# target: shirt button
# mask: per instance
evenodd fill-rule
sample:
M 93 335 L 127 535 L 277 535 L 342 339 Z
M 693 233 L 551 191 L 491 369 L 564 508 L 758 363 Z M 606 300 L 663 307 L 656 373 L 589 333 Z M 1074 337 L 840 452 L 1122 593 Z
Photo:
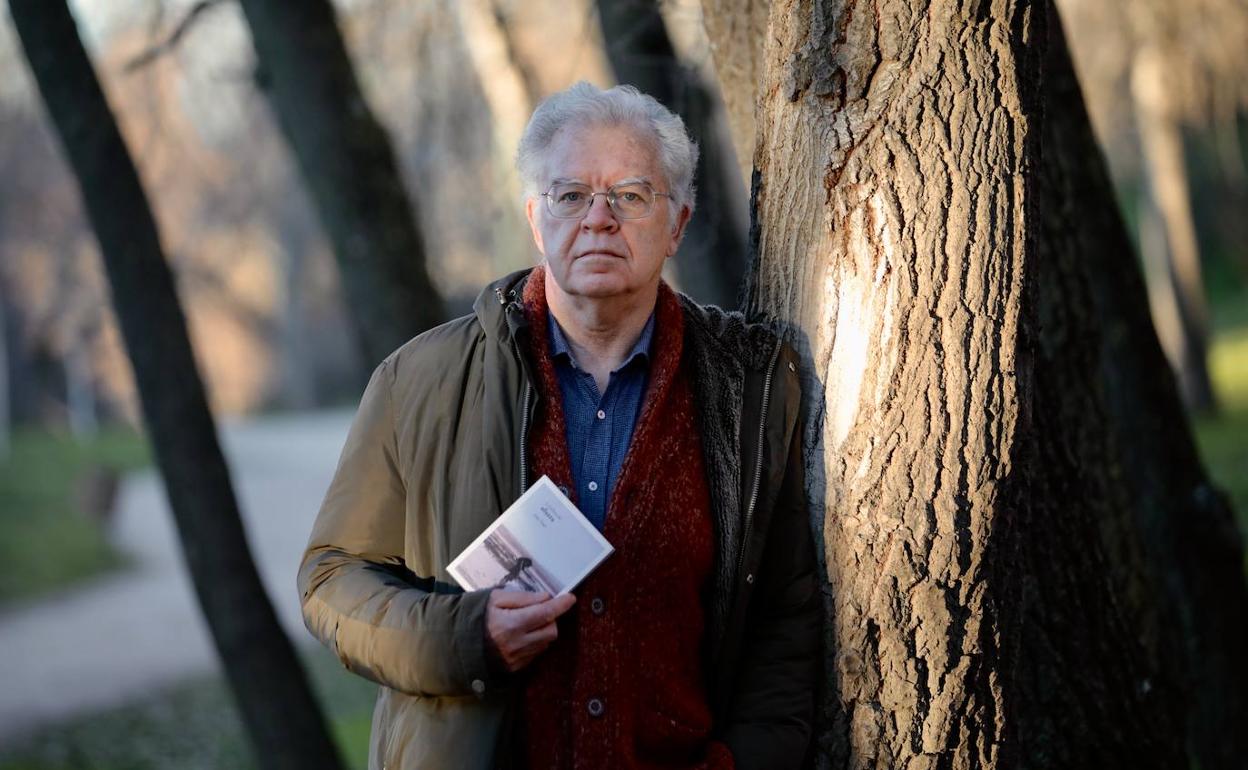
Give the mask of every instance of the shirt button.
M 596 414 L 597 418 L 601 420 L 605 419 L 606 415 L 605 411 L 601 410 L 598 410 Z
M 593 492 L 598 490 L 598 484 L 594 481 L 590 481 L 587 486 L 589 491 Z
M 605 601 L 600 597 L 593 597 L 590 607 L 593 614 L 597 616 L 603 615 L 605 611 Z
M 476 694 L 480 695 L 484 693 L 486 689 L 485 683 L 480 679 L 474 679 L 471 683 L 471 688 Z
M 596 697 L 588 701 L 587 710 L 591 717 L 601 717 L 605 711 L 605 707 L 602 701 Z

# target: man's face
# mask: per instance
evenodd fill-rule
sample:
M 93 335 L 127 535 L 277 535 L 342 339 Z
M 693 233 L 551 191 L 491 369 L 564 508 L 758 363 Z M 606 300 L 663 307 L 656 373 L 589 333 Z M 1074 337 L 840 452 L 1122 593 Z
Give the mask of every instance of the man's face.
M 689 216 L 688 207 L 682 207 L 674 217 L 669 198 L 657 196 L 652 214 L 642 219 L 620 220 L 610 207 L 605 195 L 595 195 L 589 211 L 580 219 L 562 219 L 552 216 L 540 194 L 527 200 L 526 211 L 536 245 L 546 259 L 549 278 L 546 288 L 574 297 L 601 299 L 652 292 L 659 282 L 665 259 L 675 253 Z M 595 192 L 603 192 L 623 181 L 647 181 L 657 192 L 672 193 L 652 148 L 652 143 L 627 126 L 589 126 L 561 128 L 548 150 L 541 192 L 548 191 L 553 182 L 578 182 L 589 186 Z

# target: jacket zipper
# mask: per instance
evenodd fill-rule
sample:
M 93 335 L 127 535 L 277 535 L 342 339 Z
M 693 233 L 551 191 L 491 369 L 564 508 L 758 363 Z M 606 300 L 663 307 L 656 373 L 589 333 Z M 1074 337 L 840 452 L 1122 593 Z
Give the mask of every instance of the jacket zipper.
M 750 497 L 748 502 L 743 526 L 742 545 L 737 566 L 737 575 L 741 575 L 748 546 L 752 522 L 761 480 L 762 462 L 764 453 L 763 448 L 766 421 L 769 405 L 771 387 L 775 368 L 781 348 L 781 341 L 777 340 L 776 344 L 771 356 L 765 379 L 759 425 L 756 462 Z
M 528 482 L 528 474 L 526 453 L 527 447 L 527 436 L 530 418 L 530 400 L 532 393 L 532 386 L 530 382 L 526 381 L 525 385 L 520 438 L 519 456 L 520 460 L 520 493 L 522 494 L 527 490 Z
M 528 489 L 527 447 L 527 436 L 529 427 L 533 392 L 532 383 L 526 373 L 522 409 L 522 417 L 519 441 L 519 459 L 520 495 Z M 504 313 L 509 312 L 516 309 L 516 302 L 508 303 L 501 288 L 495 287 L 495 294 L 500 303 L 504 308 Z M 523 373 L 525 368 L 522 355 L 518 344 L 513 337 L 513 350 Z

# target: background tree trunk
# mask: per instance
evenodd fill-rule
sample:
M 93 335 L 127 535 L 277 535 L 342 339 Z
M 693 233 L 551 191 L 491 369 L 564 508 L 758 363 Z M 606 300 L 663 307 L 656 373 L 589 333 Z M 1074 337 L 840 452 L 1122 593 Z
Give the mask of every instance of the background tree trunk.
M 1199 460 L 1181 400 L 1151 322 L 1147 294 L 1123 220 L 1116 206 L 1106 165 L 1096 143 L 1059 23 L 1053 20 L 1045 76 L 1046 92 L 1045 159 L 1041 170 L 1044 222 L 1039 243 L 1042 264 L 1063 264 L 1063 269 L 1083 276 L 1089 316 L 1070 335 L 1097 342 L 1101 350 L 1088 362 L 1100 370 L 1113 442 L 1113 477 L 1122 486 L 1151 561 L 1161 573 L 1165 602 L 1159 624 L 1173 627 L 1178 636 L 1169 640 L 1170 666 L 1180 673 L 1189 752 L 1204 770 L 1241 768 L 1248 753 L 1248 737 L 1242 729 L 1248 717 L 1248 586 L 1245 582 L 1242 538 L 1226 497 L 1213 487 Z
M 702 0 L 704 25 L 707 32 L 736 153 L 743 180 L 752 180 L 756 132 L 755 125 L 756 91 L 762 69 L 763 46 L 766 38 L 769 0 Z
M 61 363 L 65 381 L 66 411 L 71 434 L 79 441 L 84 441 L 96 435 L 98 428 L 94 390 L 88 346 L 81 339 L 74 339 L 67 342 Z
M 10 385 L 10 356 L 8 352 L 8 333 L 9 325 L 7 317 L 8 305 L 4 295 L 4 287 L 0 284 L 0 461 L 5 461 L 9 457 L 11 445 L 12 417 Z
M 495 242 L 490 254 L 496 275 L 500 275 L 533 264 L 534 250 L 528 237 L 528 225 L 519 202 L 523 200 L 521 185 L 515 165 L 515 155 L 529 115 L 535 105 L 511 46 L 494 0 L 455 0 L 453 8 L 456 15 L 463 47 L 471 63 L 484 100 L 488 107 L 493 139 L 491 157 L 492 187 L 495 198 L 492 229 L 503 236 Z M 519 238 L 507 238 L 507 234 L 516 234 Z
M 1216 412 L 1216 402 L 1207 368 L 1209 321 L 1201 270 L 1201 262 L 1187 181 L 1188 174 L 1178 116 L 1169 102 L 1172 85 L 1166 81 L 1166 65 L 1159 52 L 1146 47 L 1135 53 L 1131 85 L 1146 173 L 1145 194 L 1151 217 L 1157 217 L 1164 225 L 1152 246 L 1162 258 L 1148 261 L 1148 283 L 1155 286 L 1154 296 L 1167 295 L 1171 302 L 1154 303 L 1155 319 L 1166 353 L 1177 376 L 1185 402 L 1194 413 Z
M 252 34 L 259 67 L 258 80 L 270 101 L 331 242 L 339 265 L 347 302 L 357 327 L 366 371 L 414 335 L 444 320 L 443 301 L 428 276 L 425 248 L 415 219 L 413 203 L 405 191 L 388 134 L 365 103 L 329 0 L 242 0 L 241 5 Z
M 1097 326 L 1081 311 L 1093 288 L 1071 263 L 1048 260 L 1038 243 L 1047 216 L 1040 184 L 1045 3 L 1001 0 L 965 7 L 884 0 L 875 4 L 776 3 L 771 7 L 758 91 L 754 221 L 758 250 L 749 306 L 784 326 L 808 359 L 808 470 L 828 580 L 827 689 L 818 749 L 821 765 L 837 767 L 1175 767 L 1183 761 L 1181 715 L 1174 706 L 1173 636 L 1155 596 L 1160 583 L 1129 507 L 1099 368 L 1101 340 L 1078 335 Z M 730 40 L 720 39 L 716 57 L 730 56 Z
M 10 0 L 10 11 L 40 91 L 80 187 L 85 207 L 100 244 L 119 322 L 129 351 L 152 446 L 165 483 L 192 581 L 261 765 L 266 768 L 339 768 L 339 760 L 289 640 L 283 634 L 251 559 L 228 474 L 192 352 L 172 276 L 161 249 L 157 230 L 136 172 L 63 0 Z
M 656 0 L 597 0 L 606 53 L 619 83 L 634 85 L 680 115 L 700 149 L 695 179 L 697 186 L 695 213 L 674 263 L 682 289 L 697 300 L 731 308 L 736 308 L 747 264 L 745 224 L 735 205 L 738 198 L 732 194 L 746 177 L 739 177 L 717 133 L 715 99 L 696 72 L 682 63 L 675 52 Z

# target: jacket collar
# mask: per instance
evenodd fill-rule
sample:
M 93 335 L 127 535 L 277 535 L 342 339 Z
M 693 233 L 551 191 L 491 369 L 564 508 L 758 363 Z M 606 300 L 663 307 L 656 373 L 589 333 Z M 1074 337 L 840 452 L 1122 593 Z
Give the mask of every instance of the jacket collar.
M 524 286 L 533 268 L 527 268 L 507 275 L 487 285 L 474 301 L 473 310 L 487 337 L 496 343 L 507 344 L 523 329 L 527 329 L 528 324 L 523 312 L 516 312 Z
M 686 333 L 696 335 L 710 355 L 727 356 L 746 368 L 762 370 L 768 365 L 775 340 L 773 333 L 761 324 L 748 322 L 742 313 L 700 304 L 678 291 L 676 295 L 692 328 Z M 508 313 L 506 309 L 509 304 L 520 301 L 529 276 L 534 268 L 530 267 L 509 274 L 489 284 L 480 292 L 473 305 L 473 309 L 487 336 L 497 342 L 509 343 L 511 338 L 521 328 L 528 328 L 522 313 Z

